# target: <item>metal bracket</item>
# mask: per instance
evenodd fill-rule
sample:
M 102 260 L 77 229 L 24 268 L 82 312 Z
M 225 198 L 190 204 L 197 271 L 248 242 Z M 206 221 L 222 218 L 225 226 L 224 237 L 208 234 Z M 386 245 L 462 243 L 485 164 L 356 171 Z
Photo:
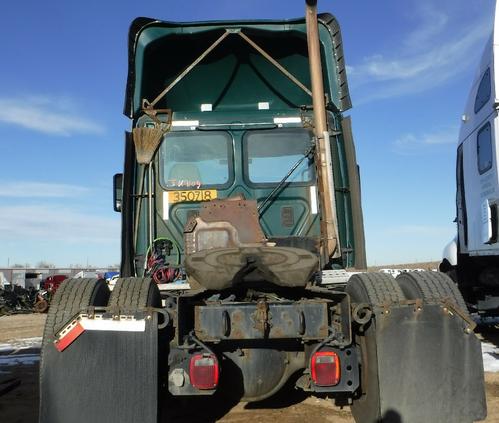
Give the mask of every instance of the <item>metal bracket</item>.
M 477 325 L 477 323 L 471 319 L 467 312 L 463 310 L 448 298 L 446 298 L 440 301 L 444 305 L 444 310 L 455 314 L 465 321 L 467 324 L 465 331 L 467 333 L 473 332 Z
M 252 317 L 255 323 L 254 328 L 260 331 L 266 338 L 272 325 L 270 321 L 272 317 L 269 311 L 269 306 L 265 299 L 263 298 L 258 300 L 256 306 L 256 310 Z
M 421 310 L 423 306 L 423 300 L 418 298 L 419 299 L 408 300 L 404 300 L 400 302 L 400 304 L 405 305 L 414 305 L 414 312 L 421 311 Z

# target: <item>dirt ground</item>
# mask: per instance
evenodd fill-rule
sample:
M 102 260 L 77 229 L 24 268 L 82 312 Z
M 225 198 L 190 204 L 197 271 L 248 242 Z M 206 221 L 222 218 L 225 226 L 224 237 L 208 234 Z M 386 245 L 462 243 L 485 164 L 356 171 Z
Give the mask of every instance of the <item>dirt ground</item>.
M 44 324 L 45 324 L 46 314 L 16 314 L 18 315 L 0 316 L 0 344 L 9 342 L 9 341 L 42 336 Z
M 2 357 L 6 357 L 1 350 L 2 344 L 15 342 L 22 338 L 40 337 L 42 334 L 45 315 L 18 315 L 0 317 L 0 423 L 36 423 L 38 414 L 38 363 L 33 364 L 2 364 Z M 228 423 L 256 423 L 274 421 L 279 421 L 288 423 L 319 422 L 354 423 L 348 407 L 342 409 L 333 405 L 331 401 L 304 396 L 297 391 L 289 393 L 283 398 L 269 401 L 257 407 L 250 404 L 238 404 L 217 421 Z M 495 422 L 499 423 L 499 373 L 485 373 L 487 396 L 488 418 L 484 421 L 490 423 Z M 23 357 L 36 357 L 40 351 L 32 349 L 22 349 L 12 352 L 12 356 L 18 355 L 21 362 Z M 10 391 L 2 393 L 2 381 L 9 380 L 20 381 L 19 386 L 14 386 Z M 489 341 L 499 345 L 499 328 L 495 331 L 488 331 L 484 337 Z M 201 422 L 206 421 L 198 415 L 194 418 L 183 418 L 178 421 L 187 422 L 192 421 Z M 17 341 L 15 346 L 22 347 Z

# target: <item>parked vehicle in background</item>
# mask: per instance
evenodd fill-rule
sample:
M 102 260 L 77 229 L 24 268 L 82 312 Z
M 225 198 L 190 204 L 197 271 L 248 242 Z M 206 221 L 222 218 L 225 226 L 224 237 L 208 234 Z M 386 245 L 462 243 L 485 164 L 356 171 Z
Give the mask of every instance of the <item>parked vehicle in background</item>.
M 111 279 L 119 276 L 119 272 L 115 271 L 104 272 L 103 277 L 104 279 L 109 282 Z
M 36 299 L 34 306 L 34 311 L 39 313 L 43 313 L 47 311 L 49 307 L 50 302 L 53 296 L 58 289 L 62 282 L 68 278 L 68 276 L 63 274 L 58 274 L 49 276 L 40 283 L 40 289 L 37 294 Z
M 499 119 L 498 115 L 499 97 L 499 9 L 496 4 L 495 26 L 492 34 L 487 43 L 470 91 L 462 119 L 457 150 L 456 171 L 456 208 L 457 236 L 445 247 L 440 270 L 447 273 L 454 279 L 470 309 L 484 315 L 499 315 L 499 174 L 498 170 L 499 156 Z
M 107 281 L 109 290 L 112 291 L 114 288 L 120 276 L 118 272 L 117 274 L 114 275 L 110 278 L 105 280 Z
M 68 275 L 59 274 L 57 275 L 53 275 L 46 278 L 43 282 L 43 286 L 42 288 L 52 295 L 56 292 L 60 285 L 64 280 L 68 278 Z

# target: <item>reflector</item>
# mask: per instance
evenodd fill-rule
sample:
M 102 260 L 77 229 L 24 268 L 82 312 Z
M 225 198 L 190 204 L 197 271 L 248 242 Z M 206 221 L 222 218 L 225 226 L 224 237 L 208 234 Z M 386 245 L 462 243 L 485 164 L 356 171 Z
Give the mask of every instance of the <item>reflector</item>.
M 311 360 L 311 374 L 313 382 L 318 386 L 332 386 L 337 385 L 340 379 L 340 361 L 338 355 L 332 351 L 320 351 L 313 354 Z
M 219 374 L 218 361 L 214 354 L 208 354 L 197 354 L 192 357 L 190 361 L 189 374 L 192 386 L 200 390 L 215 389 L 218 383 Z

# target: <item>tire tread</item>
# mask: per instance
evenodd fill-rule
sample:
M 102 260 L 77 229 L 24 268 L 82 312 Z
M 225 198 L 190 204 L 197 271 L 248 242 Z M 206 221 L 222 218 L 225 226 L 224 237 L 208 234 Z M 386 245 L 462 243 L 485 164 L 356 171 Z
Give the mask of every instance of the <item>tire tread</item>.
M 122 278 L 118 279 L 110 297 L 109 304 L 110 307 L 123 307 L 138 308 L 150 306 L 151 296 L 151 290 L 156 290 L 158 289 L 151 278 L 145 278 L 129 277 L 127 278 Z
M 440 272 L 434 272 L 426 271 L 424 272 L 417 272 L 403 273 L 398 276 L 397 280 L 404 290 L 404 284 L 411 284 L 411 287 L 419 291 L 420 298 L 427 302 L 437 302 L 447 298 L 464 311 L 467 310 L 466 304 L 457 286 L 448 275 Z
M 45 344 L 45 338 L 51 338 L 56 332 L 60 330 L 70 317 L 77 313 L 80 309 L 91 305 L 95 292 L 99 287 L 97 286 L 100 282 L 92 278 L 84 278 L 78 279 L 70 278 L 62 282 L 54 296 L 51 302 L 45 326 L 43 337 L 44 339 L 43 344 Z
M 389 303 L 399 302 L 405 299 L 404 294 L 394 278 L 392 276 L 381 273 L 364 273 L 353 275 L 350 279 L 347 285 L 347 293 L 350 287 L 357 285 L 364 291 L 371 304 L 378 305 Z

